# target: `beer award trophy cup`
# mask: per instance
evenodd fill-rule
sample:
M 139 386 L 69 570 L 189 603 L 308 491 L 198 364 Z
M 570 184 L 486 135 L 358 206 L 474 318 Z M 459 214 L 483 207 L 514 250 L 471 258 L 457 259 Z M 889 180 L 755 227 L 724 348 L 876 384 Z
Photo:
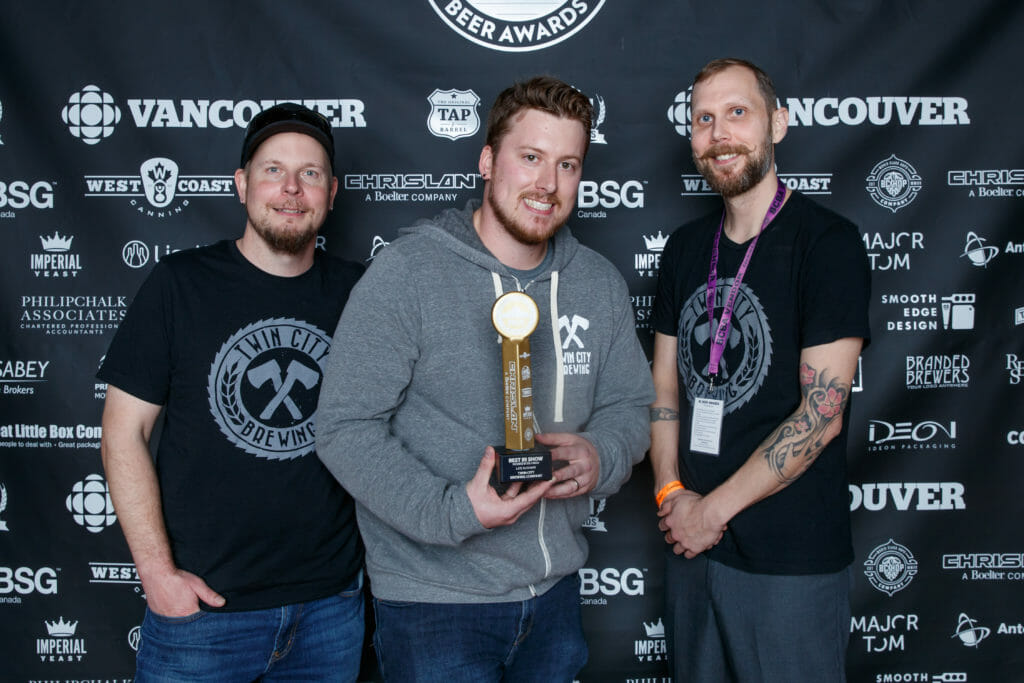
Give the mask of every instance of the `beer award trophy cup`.
M 529 336 L 535 329 L 539 320 L 539 313 L 535 302 L 526 293 L 515 291 L 504 294 L 495 301 L 491 313 L 492 323 L 501 337 L 505 427 L 505 447 L 494 447 L 497 457 L 496 472 L 498 480 L 502 485 L 518 482 L 552 479 L 552 458 L 549 449 L 534 444 L 534 417 L 532 405 L 532 375 Z

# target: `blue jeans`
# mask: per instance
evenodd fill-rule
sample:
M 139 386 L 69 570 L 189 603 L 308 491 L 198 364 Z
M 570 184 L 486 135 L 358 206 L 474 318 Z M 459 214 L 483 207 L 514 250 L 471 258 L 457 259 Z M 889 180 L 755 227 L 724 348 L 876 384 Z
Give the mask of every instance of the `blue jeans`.
M 792 575 L 754 574 L 735 569 L 701 555 L 689 560 L 667 551 L 665 583 L 667 637 L 675 683 L 734 682 L 840 683 L 845 680 L 845 659 L 851 624 L 849 592 L 852 575 L 850 568 L 832 574 Z
M 356 681 L 359 672 L 364 636 L 364 603 L 360 579 L 340 594 L 319 600 L 270 609 L 239 612 L 199 612 L 183 617 L 165 617 L 146 609 L 137 659 L 136 683 L 177 683 L 207 681 Z
M 388 683 L 442 683 L 533 682 L 554 683 L 570 681 L 587 661 L 587 647 L 583 636 L 579 602 L 579 579 L 574 573 L 562 579 L 544 595 L 521 602 L 454 604 L 399 602 L 374 599 L 376 626 L 374 641 L 381 672 Z

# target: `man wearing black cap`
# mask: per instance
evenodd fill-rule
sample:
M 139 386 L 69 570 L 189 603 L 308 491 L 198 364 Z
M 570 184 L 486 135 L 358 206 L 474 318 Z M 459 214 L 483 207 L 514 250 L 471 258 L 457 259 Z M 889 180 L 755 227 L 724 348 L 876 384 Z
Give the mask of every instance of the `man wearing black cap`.
M 109 385 L 103 418 L 102 458 L 115 507 L 148 601 L 137 660 L 136 681 L 356 680 L 363 645 L 362 552 L 351 499 L 316 457 L 313 419 L 331 335 L 361 266 L 335 259 L 315 250 L 316 234 L 331 208 L 338 186 L 333 171 L 333 137 L 327 119 L 298 104 L 280 104 L 256 115 L 248 126 L 235 183 L 248 218 L 241 238 L 169 255 L 160 261 L 140 289 L 111 344 L 98 376 Z M 154 463 L 148 442 L 162 410 L 164 422 Z

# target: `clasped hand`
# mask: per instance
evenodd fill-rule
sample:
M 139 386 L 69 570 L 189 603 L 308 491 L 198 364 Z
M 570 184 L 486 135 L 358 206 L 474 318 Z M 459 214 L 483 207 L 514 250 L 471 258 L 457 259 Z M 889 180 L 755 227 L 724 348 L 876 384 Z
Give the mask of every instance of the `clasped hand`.
M 714 546 L 720 541 L 727 527 L 725 524 L 715 522 L 706 498 L 689 490 L 676 493 L 665 499 L 658 511 L 659 520 L 658 528 L 665 533 L 665 541 L 673 546 L 673 552 L 685 555 L 689 560 Z

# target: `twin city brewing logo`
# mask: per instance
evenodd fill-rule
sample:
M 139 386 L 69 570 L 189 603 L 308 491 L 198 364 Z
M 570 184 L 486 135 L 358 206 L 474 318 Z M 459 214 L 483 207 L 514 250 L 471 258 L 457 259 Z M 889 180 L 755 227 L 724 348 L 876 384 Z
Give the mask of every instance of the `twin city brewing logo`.
M 528 3 L 511 0 L 428 0 L 431 7 L 450 28 L 469 41 L 493 50 L 508 52 L 521 52 L 539 50 L 564 41 L 584 28 L 600 10 L 605 0 L 590 2 L 583 0 L 534 0 Z
M 240 329 L 223 344 L 212 365 L 208 380 L 208 400 L 215 422 L 232 443 L 250 454 L 274 460 L 285 460 L 307 455 L 314 450 L 315 436 L 313 421 L 322 377 L 322 364 L 330 349 L 331 337 L 315 326 L 303 321 L 287 318 L 275 318 L 257 322 Z

